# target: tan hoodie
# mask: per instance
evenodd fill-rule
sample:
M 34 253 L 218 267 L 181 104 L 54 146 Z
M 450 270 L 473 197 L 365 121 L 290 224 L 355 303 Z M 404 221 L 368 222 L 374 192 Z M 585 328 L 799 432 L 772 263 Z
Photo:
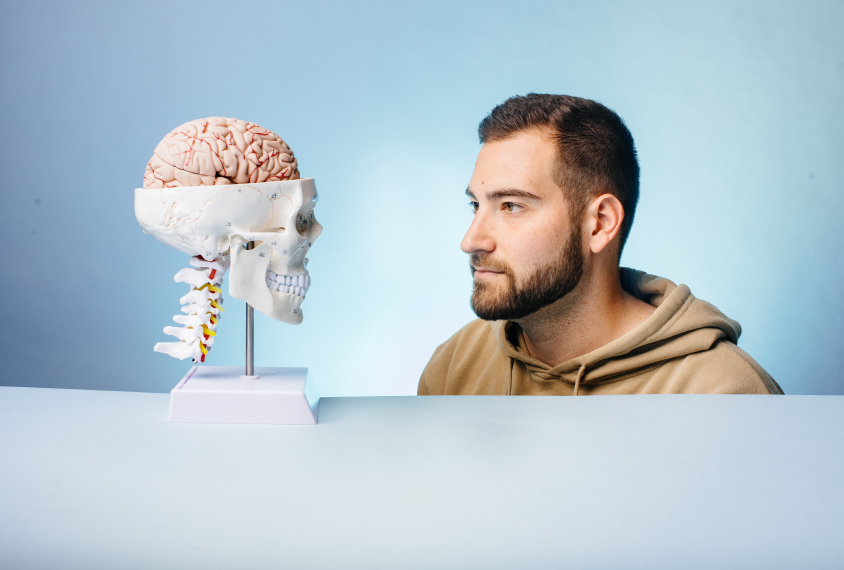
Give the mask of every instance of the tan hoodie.
M 528 354 L 520 327 L 512 322 L 475 320 L 464 327 L 437 349 L 422 374 L 418 388 L 418 395 L 458 394 L 463 395 L 555 395 L 704 393 L 746 394 L 783 394 L 781 387 L 749 356 L 735 345 L 742 330 L 737 322 L 727 317 L 712 305 L 693 296 L 686 285 L 676 285 L 669 280 L 626 268 L 620 268 L 621 285 L 627 292 L 656 307 L 654 313 L 644 322 L 623 336 L 596 350 L 552 367 Z

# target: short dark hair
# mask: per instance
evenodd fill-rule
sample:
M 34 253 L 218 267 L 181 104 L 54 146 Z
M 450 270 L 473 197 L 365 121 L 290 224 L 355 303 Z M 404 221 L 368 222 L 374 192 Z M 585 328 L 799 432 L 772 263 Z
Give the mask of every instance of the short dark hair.
M 480 123 L 478 130 L 480 143 L 505 139 L 523 131 L 537 128 L 550 130 L 557 147 L 558 162 L 556 170 L 556 182 L 566 193 L 572 207 L 574 219 L 579 220 L 588 201 L 606 191 L 617 197 L 623 206 L 625 214 L 620 231 L 620 255 L 629 234 L 639 196 L 639 165 L 632 135 L 620 117 L 614 112 L 598 102 L 573 96 L 530 93 L 525 96 L 512 97 L 496 107 Z

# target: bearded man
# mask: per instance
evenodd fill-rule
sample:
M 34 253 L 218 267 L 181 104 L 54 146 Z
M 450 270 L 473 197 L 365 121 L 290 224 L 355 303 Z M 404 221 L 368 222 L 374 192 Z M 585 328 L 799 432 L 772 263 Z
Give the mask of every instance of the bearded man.
M 742 328 L 712 305 L 693 296 L 687 286 L 618 265 L 632 223 L 639 194 L 639 169 L 633 139 L 625 124 L 613 111 L 594 101 L 569 96 L 532 94 L 512 98 L 495 108 L 479 125 L 481 148 L 467 192 L 475 215 L 460 247 L 469 257 L 474 283 L 471 305 L 478 317 L 437 348 L 419 381 L 418 394 L 578 395 L 664 393 L 735 393 L 782 394 L 780 386 L 748 355 L 736 346 Z

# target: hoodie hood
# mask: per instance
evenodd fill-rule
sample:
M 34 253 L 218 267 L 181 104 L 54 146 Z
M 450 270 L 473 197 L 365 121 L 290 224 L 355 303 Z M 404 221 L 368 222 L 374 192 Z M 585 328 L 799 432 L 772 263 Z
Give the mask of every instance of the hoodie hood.
M 491 323 L 498 346 L 510 360 L 511 375 L 514 361 L 523 363 L 532 377 L 539 380 L 557 379 L 573 385 L 576 396 L 578 386 L 618 381 L 656 367 L 668 360 L 709 349 L 722 338 L 736 344 L 742 331 L 739 323 L 727 317 L 711 304 L 694 297 L 686 285 L 678 285 L 666 279 L 628 268 L 620 268 L 621 284 L 625 291 L 657 308 L 648 319 L 621 337 L 589 353 L 552 367 L 528 354 L 520 327 L 511 321 L 498 321 Z

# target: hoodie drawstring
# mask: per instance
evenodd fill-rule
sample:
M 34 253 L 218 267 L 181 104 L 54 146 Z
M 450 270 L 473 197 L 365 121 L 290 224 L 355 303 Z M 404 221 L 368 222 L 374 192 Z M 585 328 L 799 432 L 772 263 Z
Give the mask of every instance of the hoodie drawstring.
M 509 382 L 508 391 L 506 395 L 512 395 L 513 389 L 513 370 L 515 362 L 514 358 L 509 358 Z
M 576 376 L 572 395 L 577 397 L 580 384 L 582 378 L 585 374 L 587 364 L 582 364 L 579 369 Z M 507 395 L 513 395 L 513 371 L 515 364 L 515 359 L 509 357 L 509 383 Z
M 572 396 L 577 396 L 581 379 L 584 373 L 587 364 L 582 364 L 578 371 L 575 381 L 574 386 L 573 392 Z

